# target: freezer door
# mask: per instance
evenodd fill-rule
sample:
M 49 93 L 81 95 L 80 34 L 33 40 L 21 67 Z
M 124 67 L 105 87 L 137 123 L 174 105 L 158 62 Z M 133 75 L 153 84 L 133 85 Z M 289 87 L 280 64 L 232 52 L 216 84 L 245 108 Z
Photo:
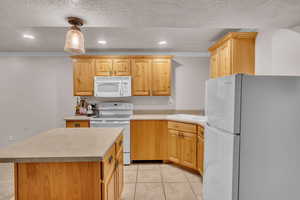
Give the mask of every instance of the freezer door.
M 223 77 L 215 79 L 211 79 L 206 82 L 206 113 L 208 120 L 208 124 L 214 127 L 233 133 L 240 133 L 240 112 L 241 90 L 242 75 L 238 74 L 236 75 Z
M 204 194 L 204 200 L 238 200 L 238 188 L 239 146 L 239 140 L 240 136 L 227 133 L 218 129 L 213 128 L 209 126 L 205 126 L 205 153 Z

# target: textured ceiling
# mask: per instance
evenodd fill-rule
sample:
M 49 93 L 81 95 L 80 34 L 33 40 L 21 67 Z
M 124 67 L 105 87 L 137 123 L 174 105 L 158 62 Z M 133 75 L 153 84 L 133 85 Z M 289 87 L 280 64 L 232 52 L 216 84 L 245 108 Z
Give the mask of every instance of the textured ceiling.
M 100 47 L 94 42 L 102 37 L 108 41 L 107 49 L 159 49 L 156 45 L 157 40 L 163 39 L 168 40 L 169 44 L 166 48 L 170 50 L 187 51 L 201 51 L 206 50 L 210 42 L 226 29 L 233 28 L 262 28 L 273 27 L 280 28 L 291 27 L 300 23 L 300 0 L 17 0 L 0 0 L 0 18 L 2 19 L 0 31 L 1 42 L 0 51 L 55 51 L 62 49 L 66 24 L 65 18 L 72 15 L 82 17 L 86 22 L 86 36 L 87 48 L 96 50 Z M 37 34 L 37 41 L 25 41 L 19 36 L 26 31 Z
M 223 29 L 202 29 L 180 28 L 101 28 L 89 27 L 84 29 L 83 32 L 85 36 L 86 49 L 92 51 L 104 51 L 108 49 L 111 51 L 129 50 L 142 51 L 191 51 L 206 52 L 208 48 L 215 39 L 225 32 Z M 65 34 L 68 28 L 58 27 L 36 28 L 14 28 L 0 29 L 0 34 L 2 38 L 0 45 L 0 51 L 62 51 L 62 49 L 64 44 Z M 22 38 L 22 34 L 31 34 L 35 36 L 35 40 L 30 40 Z M 158 41 L 165 40 L 169 43 L 164 46 L 159 46 Z M 107 45 L 101 45 L 97 43 L 100 40 L 107 40 Z

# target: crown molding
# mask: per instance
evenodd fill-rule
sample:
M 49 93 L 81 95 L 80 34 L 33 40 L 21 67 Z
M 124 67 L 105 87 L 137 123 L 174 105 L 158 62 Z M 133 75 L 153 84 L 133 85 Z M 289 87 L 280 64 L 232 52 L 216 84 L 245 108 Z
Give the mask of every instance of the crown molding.
M 209 57 L 209 52 L 166 52 L 162 51 L 156 52 L 145 52 L 123 51 L 116 51 L 110 52 L 112 51 L 108 51 L 106 52 L 87 52 L 86 55 L 168 55 L 176 57 Z M 51 56 L 68 57 L 73 55 L 65 52 L 0 52 L 0 56 L 4 57 L 7 56 Z

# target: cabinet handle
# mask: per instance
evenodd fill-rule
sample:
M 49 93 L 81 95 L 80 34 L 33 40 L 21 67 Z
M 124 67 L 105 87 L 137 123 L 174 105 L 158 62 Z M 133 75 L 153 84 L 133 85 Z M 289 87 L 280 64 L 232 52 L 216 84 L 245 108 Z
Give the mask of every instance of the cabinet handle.
M 108 160 L 109 162 L 110 165 L 113 159 L 113 156 L 111 155 Z

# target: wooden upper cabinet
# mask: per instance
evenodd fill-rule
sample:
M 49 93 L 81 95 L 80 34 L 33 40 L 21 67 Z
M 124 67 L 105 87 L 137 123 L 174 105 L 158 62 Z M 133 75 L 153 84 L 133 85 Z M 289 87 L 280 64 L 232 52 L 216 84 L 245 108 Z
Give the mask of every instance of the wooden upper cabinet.
M 170 96 L 171 94 L 171 60 L 169 59 L 153 59 L 152 62 L 152 91 L 152 95 L 155 96 Z
M 211 78 L 215 78 L 218 77 L 218 55 L 217 51 L 215 51 L 211 53 L 210 64 L 211 68 L 210 66 L 210 76 Z
M 112 75 L 113 67 L 113 60 L 111 59 L 105 59 L 107 58 L 101 59 L 102 58 L 98 59 L 95 59 L 95 75 L 98 76 L 110 76 Z
M 132 60 L 132 95 L 135 96 L 150 96 L 151 94 L 150 88 L 151 74 L 151 59 L 141 59 L 137 58 Z
M 130 76 L 131 74 L 130 59 L 128 58 L 114 58 L 110 57 L 112 58 L 99 58 L 95 59 L 95 72 L 96 76 Z
M 78 56 L 72 56 L 74 63 L 74 96 L 92 96 L 94 88 L 94 76 L 132 76 L 132 96 L 171 96 L 171 68 L 172 56 L 96 56 L 80 55 Z
M 94 77 L 95 73 L 94 72 L 94 59 L 74 59 L 73 62 L 74 62 L 73 71 L 73 82 L 74 80 L 73 86 L 74 96 L 93 96 L 94 81 Z
M 232 68 L 231 61 L 231 56 L 230 51 L 232 46 L 231 44 L 231 40 L 229 40 L 223 44 L 218 50 L 219 57 L 218 55 L 219 60 L 218 64 L 221 66 L 219 70 L 220 76 L 227 76 L 231 74 L 232 74 L 231 66 Z
M 231 32 L 226 35 L 209 48 L 211 54 L 210 67 L 211 67 L 210 74 L 210 78 L 215 78 L 234 74 L 238 73 L 253 74 L 255 73 L 255 41 L 257 33 L 255 32 Z
M 130 76 L 131 74 L 131 68 L 130 59 L 126 58 L 122 58 L 120 59 L 113 59 L 113 75 L 118 76 Z

